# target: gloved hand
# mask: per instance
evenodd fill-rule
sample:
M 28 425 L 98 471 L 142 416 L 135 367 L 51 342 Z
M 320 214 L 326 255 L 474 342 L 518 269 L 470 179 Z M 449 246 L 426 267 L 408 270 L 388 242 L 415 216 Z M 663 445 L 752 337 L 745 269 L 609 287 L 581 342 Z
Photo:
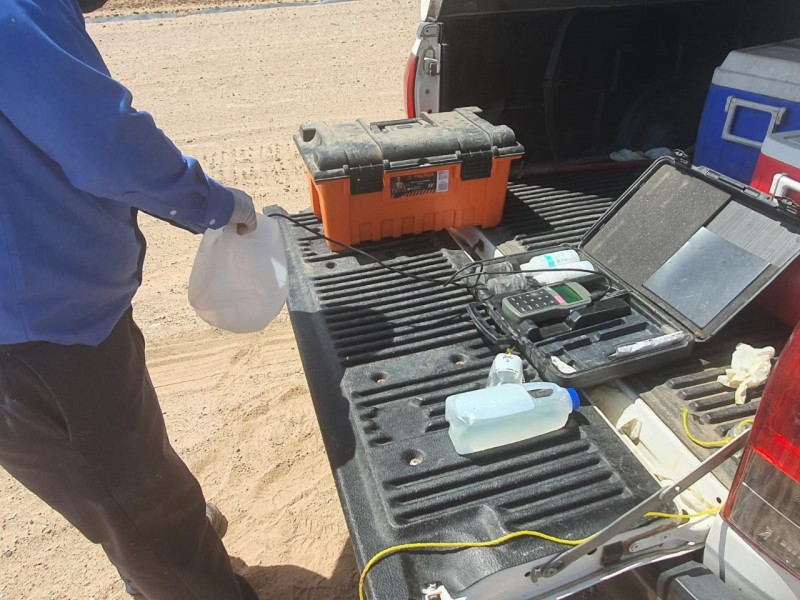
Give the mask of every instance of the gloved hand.
M 227 189 L 233 193 L 234 199 L 234 208 L 231 218 L 229 222 L 237 224 L 237 233 L 241 235 L 249 233 L 255 230 L 257 226 L 256 213 L 252 198 L 244 191 L 232 188 Z

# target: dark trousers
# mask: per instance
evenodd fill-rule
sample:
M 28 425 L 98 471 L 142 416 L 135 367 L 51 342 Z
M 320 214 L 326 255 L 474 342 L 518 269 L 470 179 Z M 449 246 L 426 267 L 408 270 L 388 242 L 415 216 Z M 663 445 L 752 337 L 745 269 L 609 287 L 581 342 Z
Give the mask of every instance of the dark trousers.
M 205 502 L 200 486 L 169 443 L 160 407 L 145 365 L 143 337 L 128 310 L 108 338 L 96 348 L 83 345 L 67 346 L 38 342 L 0 346 L 0 463 L 9 473 L 65 517 L 91 541 L 101 544 L 111 561 L 145 600 L 241 600 L 241 593 L 222 543 L 205 516 Z

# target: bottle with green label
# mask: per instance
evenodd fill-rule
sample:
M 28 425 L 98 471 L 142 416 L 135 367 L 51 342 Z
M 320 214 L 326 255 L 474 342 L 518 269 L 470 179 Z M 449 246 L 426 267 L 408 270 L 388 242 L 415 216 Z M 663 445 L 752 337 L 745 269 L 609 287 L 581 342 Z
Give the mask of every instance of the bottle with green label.
M 556 252 L 535 256 L 522 266 L 522 270 L 535 270 L 556 268 L 571 263 L 579 262 L 581 258 L 575 250 L 564 250 Z

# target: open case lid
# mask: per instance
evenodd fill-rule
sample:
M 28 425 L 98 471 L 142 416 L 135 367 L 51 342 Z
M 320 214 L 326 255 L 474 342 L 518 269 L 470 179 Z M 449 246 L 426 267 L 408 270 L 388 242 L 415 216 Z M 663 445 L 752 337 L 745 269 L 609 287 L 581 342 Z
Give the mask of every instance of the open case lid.
M 667 157 L 656 161 L 620 198 L 588 232 L 579 245 L 590 258 L 603 266 L 636 293 L 653 303 L 673 317 L 699 340 L 709 339 L 751 301 L 800 254 L 800 223 L 778 208 L 771 197 L 707 169 L 695 169 Z M 785 298 L 789 303 L 799 299 Z

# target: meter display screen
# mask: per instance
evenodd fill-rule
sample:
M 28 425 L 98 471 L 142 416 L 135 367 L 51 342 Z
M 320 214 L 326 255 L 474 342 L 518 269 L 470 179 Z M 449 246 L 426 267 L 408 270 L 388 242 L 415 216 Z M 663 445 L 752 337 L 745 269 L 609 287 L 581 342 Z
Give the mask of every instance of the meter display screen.
M 551 289 L 565 300 L 567 304 L 573 303 L 582 300 L 581 296 L 574 290 L 571 286 L 562 284 L 551 285 Z

